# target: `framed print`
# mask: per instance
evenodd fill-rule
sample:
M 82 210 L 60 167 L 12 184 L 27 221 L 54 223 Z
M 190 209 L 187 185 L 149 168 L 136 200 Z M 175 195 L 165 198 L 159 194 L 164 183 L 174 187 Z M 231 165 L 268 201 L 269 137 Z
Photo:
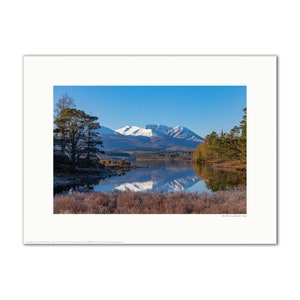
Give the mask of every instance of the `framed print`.
M 277 56 L 123 56 L 24 56 L 24 244 L 277 244 Z

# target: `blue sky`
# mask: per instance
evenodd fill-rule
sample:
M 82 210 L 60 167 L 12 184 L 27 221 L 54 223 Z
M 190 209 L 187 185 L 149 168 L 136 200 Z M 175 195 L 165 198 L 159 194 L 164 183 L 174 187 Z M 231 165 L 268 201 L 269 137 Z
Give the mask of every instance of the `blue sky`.
M 212 131 L 219 133 L 223 130 L 227 132 L 241 121 L 243 113 L 243 108 L 246 107 L 246 86 L 54 86 L 54 107 L 63 94 L 67 94 L 74 99 L 77 109 L 80 109 L 91 115 L 98 116 L 100 125 L 113 129 L 118 129 L 127 125 L 133 125 L 145 128 L 146 124 L 158 124 L 172 126 L 180 125 L 186 127 L 204 137 Z

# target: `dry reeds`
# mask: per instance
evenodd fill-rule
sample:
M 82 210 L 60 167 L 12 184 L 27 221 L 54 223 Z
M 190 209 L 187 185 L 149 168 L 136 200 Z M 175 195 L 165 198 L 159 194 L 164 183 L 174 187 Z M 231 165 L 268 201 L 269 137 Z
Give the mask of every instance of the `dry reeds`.
M 99 192 L 87 193 L 75 193 L 71 195 L 63 195 L 54 197 L 54 214 L 71 214 L 246 214 L 246 187 L 239 187 L 234 190 L 222 191 L 212 194 L 203 193 L 205 194 L 181 192 L 168 194 L 157 192 L 153 193 L 131 192 L 115 192 L 103 193 Z

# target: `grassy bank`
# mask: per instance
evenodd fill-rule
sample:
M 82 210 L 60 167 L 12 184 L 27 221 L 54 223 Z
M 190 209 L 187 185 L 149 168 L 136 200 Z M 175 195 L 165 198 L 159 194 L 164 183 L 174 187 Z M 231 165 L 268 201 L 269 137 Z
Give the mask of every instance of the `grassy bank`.
M 246 187 L 240 187 L 236 189 L 228 191 L 219 191 L 214 194 L 210 194 L 188 193 L 184 192 L 167 194 L 158 192 L 154 193 L 130 192 L 116 192 L 102 193 L 98 192 L 88 193 L 75 193 L 71 195 L 63 195 L 54 197 L 54 214 L 71 214 L 246 214 Z

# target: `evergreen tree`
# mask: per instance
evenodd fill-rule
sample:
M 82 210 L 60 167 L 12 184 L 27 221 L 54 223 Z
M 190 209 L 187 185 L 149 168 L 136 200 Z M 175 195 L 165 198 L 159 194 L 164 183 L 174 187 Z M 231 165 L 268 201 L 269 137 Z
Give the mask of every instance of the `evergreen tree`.
M 70 158 L 72 171 L 74 173 L 78 164 L 79 158 L 85 158 L 89 161 L 99 153 L 101 152 L 99 148 L 103 144 L 99 137 L 98 129 L 100 128 L 97 117 L 88 115 L 84 111 L 73 108 L 63 108 L 60 112 L 59 116 L 55 119 L 54 124 L 55 122 L 54 137 L 55 145 L 59 145 L 61 148 L 64 147 L 64 154 Z
M 244 112 L 243 119 L 240 123 L 241 136 L 239 140 L 238 147 L 238 148 L 240 152 L 240 157 L 241 161 L 246 162 L 247 150 L 247 110 L 245 107 L 243 110 Z
M 98 129 L 100 128 L 100 124 L 97 121 L 98 118 L 94 116 L 87 115 L 86 118 L 86 146 L 84 150 L 86 157 L 86 159 L 90 160 L 91 159 L 97 157 L 97 154 L 102 153 L 102 154 L 105 152 L 101 151 L 100 150 L 99 146 L 100 147 L 104 146 L 102 141 L 101 141 L 99 137 L 99 133 Z
M 227 160 L 238 160 L 242 162 L 246 162 L 246 123 L 246 109 L 245 107 L 244 112 L 243 120 L 240 122 L 240 126 L 235 126 L 231 129 L 229 133 L 226 133 L 222 130 L 219 136 L 214 130 L 212 133 L 206 136 L 204 142 L 195 149 L 193 156 L 193 160 L 198 163 L 213 162 Z

